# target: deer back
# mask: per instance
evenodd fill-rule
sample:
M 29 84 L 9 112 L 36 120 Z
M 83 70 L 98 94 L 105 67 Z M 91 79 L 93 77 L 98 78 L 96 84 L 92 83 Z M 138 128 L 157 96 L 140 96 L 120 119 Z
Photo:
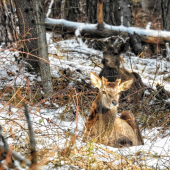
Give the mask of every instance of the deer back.
M 138 143 L 136 144 L 140 145 L 143 145 L 144 143 L 143 138 L 140 131 L 137 121 L 134 116 L 130 111 L 123 111 L 120 117 L 122 119 L 126 121 L 132 128 L 136 135 L 138 139 Z
M 120 146 L 124 144 L 124 146 L 134 146 L 138 145 L 138 140 L 136 135 L 132 127 L 124 120 L 118 117 L 116 117 L 114 125 L 114 127 L 112 135 L 115 137 L 116 141 L 119 141 L 119 143 L 118 143 Z M 127 141 L 127 142 L 123 140 L 127 140 L 128 138 L 130 141 L 131 142 Z M 125 137 L 127 138 L 124 138 Z

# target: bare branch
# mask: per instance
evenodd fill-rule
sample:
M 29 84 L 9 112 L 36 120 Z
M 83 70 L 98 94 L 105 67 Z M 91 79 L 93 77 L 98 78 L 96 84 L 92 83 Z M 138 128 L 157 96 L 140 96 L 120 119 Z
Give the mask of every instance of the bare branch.
M 54 0 L 51 0 L 51 2 L 49 6 L 48 11 L 46 15 L 47 19 L 50 15 L 52 10 L 51 11 L 52 7 L 52 6 L 54 2 Z
M 5 138 L 2 134 L 2 128 L 0 125 L 0 138 L 2 142 L 0 145 L 0 150 L 1 148 L 2 152 L 7 153 L 7 152 L 11 152 L 12 156 L 12 157 L 21 162 L 25 162 L 26 164 L 26 165 L 30 166 L 31 164 L 32 163 L 19 153 L 14 151 L 12 151 L 10 150 L 7 142 Z
M 25 104 L 24 108 L 25 106 L 25 116 L 27 121 L 29 132 L 30 144 L 30 148 L 32 157 L 31 160 L 32 164 L 36 164 L 37 160 L 36 155 L 36 150 L 35 145 L 36 147 L 35 141 L 34 134 L 32 126 L 29 115 L 27 106 Z
M 97 29 L 98 24 L 90 24 L 75 22 L 68 21 L 63 19 L 56 19 L 46 18 L 45 21 L 45 25 L 47 29 L 62 30 L 72 32 L 72 33 L 80 27 L 81 27 L 81 35 L 85 37 L 88 37 L 95 38 L 93 37 L 102 38 L 113 36 L 121 35 L 127 37 L 129 37 L 129 35 L 134 35 L 134 34 L 138 35 L 142 42 L 157 44 L 159 40 L 159 44 L 165 45 L 166 42 L 170 42 L 170 33 L 169 31 L 155 30 L 132 27 L 118 26 L 114 26 L 106 24 L 103 25 L 104 29 L 101 31 Z

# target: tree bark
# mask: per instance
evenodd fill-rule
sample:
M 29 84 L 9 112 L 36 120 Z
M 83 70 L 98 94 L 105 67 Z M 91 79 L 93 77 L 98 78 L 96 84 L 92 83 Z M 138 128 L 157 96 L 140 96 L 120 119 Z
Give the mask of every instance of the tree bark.
M 103 19 L 103 0 L 98 0 L 97 7 L 97 16 L 98 30 L 101 31 L 104 29 L 103 24 L 104 26 Z
M 141 0 L 142 8 L 144 11 L 144 12 L 148 12 L 155 17 L 158 17 L 161 13 L 161 0 Z
M 170 16 L 170 0 L 161 0 L 162 15 L 162 26 L 164 30 L 170 30 L 170 18 L 169 20 Z
M 126 26 L 131 26 L 133 25 L 132 16 L 132 11 L 131 7 L 130 0 L 118 0 L 120 1 L 114 0 L 102 0 L 103 3 L 101 3 L 101 0 L 98 0 L 98 4 L 95 3 L 97 2 L 93 0 L 91 1 L 87 0 L 86 3 L 87 3 L 88 19 L 89 23 L 98 23 L 98 29 L 102 31 L 103 30 L 103 26 L 104 25 L 100 24 L 104 22 L 110 25 L 122 25 L 128 27 Z M 141 44 L 140 41 L 136 41 L 140 39 L 138 37 L 136 40 L 137 35 L 135 36 L 131 35 L 130 38 L 130 42 L 134 50 L 135 54 L 137 54 L 141 53 L 143 49 Z M 127 42 L 125 47 L 129 46 L 129 43 Z M 135 42 L 137 42 L 137 44 L 137 45 L 133 43 Z M 97 10 L 97 14 L 96 16 L 96 12 Z M 97 16 L 97 20 L 96 22 L 96 18 Z M 103 19 L 101 22 L 101 18 Z M 103 13 L 101 12 L 102 10 L 103 12 Z M 102 13 L 102 17 L 101 15 Z
M 122 16 L 123 23 L 121 23 L 122 25 L 128 27 L 126 26 L 131 26 L 133 25 L 132 18 L 132 11 L 131 7 L 130 2 L 129 0 L 119 0 L 118 3 L 118 14 L 121 18 Z
M 45 95 L 46 96 L 50 96 L 48 95 L 52 94 L 53 89 L 51 77 L 50 70 L 50 65 L 48 57 L 48 52 L 46 38 L 46 32 L 44 22 L 45 17 L 43 16 L 45 15 L 44 12 L 42 1 L 36 0 L 34 2 L 34 7 L 36 23 L 36 27 L 38 38 L 38 52 L 40 57 L 39 62 L 41 74 L 41 80 L 43 88 Z
M 55 0 L 54 3 L 53 8 L 52 12 L 53 10 L 52 15 L 53 13 L 53 18 L 59 18 L 60 14 L 60 11 L 61 13 L 59 6 L 60 8 L 61 2 L 60 0 Z
M 72 21 L 85 22 L 85 21 L 87 17 L 85 12 L 86 10 L 85 5 L 85 1 L 87 0 L 80 0 L 82 1 L 76 0 L 68 0 L 70 1 L 66 0 L 55 0 L 54 4 L 52 8 L 53 14 L 53 18 L 59 18 L 68 20 Z
M 16 21 L 14 15 L 15 15 L 14 13 L 14 9 L 12 0 L 9 1 L 11 2 L 7 2 L 5 0 L 1 1 L 0 2 L 0 24 L 1 22 L 0 27 L 0 43 L 4 41 L 6 46 L 13 42 L 15 42 L 18 38 L 17 39 L 16 25 Z
M 33 4 L 34 0 L 25 1 L 15 0 L 14 0 L 16 8 L 16 11 L 18 19 L 20 34 L 20 38 L 24 40 L 25 39 L 37 38 L 36 25 L 35 17 L 33 8 Z M 37 39 L 33 39 L 29 41 L 24 41 L 24 47 L 23 51 L 27 53 L 26 60 L 27 61 L 35 68 L 39 68 L 38 59 L 39 58 L 33 57 L 38 55 L 38 41 Z M 32 54 L 32 55 L 29 55 L 29 53 Z M 32 56 L 33 54 L 35 56 Z
M 120 17 L 118 13 L 118 5 L 117 0 L 103 0 L 103 19 L 105 23 L 112 25 L 120 25 Z M 97 1 L 95 0 L 86 0 L 87 11 L 88 23 L 97 23 Z

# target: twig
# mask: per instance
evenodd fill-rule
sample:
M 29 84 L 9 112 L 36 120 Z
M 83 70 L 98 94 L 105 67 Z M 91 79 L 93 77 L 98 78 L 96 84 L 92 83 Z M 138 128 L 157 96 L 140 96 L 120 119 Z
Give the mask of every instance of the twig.
M 25 157 L 18 153 L 14 151 L 10 150 L 8 144 L 6 140 L 2 134 L 2 128 L 0 125 L 0 137 L 3 143 L 4 144 L 0 144 L 0 148 L 2 151 L 3 152 L 8 153 L 6 152 L 10 152 L 12 156 L 13 157 L 17 160 L 21 162 L 25 162 L 26 164 L 26 165 L 30 166 L 31 164 L 31 162 L 25 158 Z
M 34 134 L 32 126 L 30 119 L 30 118 L 27 107 L 28 106 L 24 105 L 25 109 L 25 114 L 26 120 L 28 124 L 28 128 L 29 132 L 30 144 L 31 156 L 31 160 L 32 164 L 31 162 L 32 165 L 31 166 L 35 165 L 37 163 L 37 159 L 35 145 L 36 147 L 35 141 Z

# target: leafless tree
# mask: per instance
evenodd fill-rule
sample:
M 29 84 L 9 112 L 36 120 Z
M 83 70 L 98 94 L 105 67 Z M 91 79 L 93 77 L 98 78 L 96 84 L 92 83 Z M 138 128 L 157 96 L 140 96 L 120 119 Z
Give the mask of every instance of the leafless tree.
M 47 50 L 46 34 L 44 24 L 44 19 L 45 19 L 43 6 L 42 1 L 37 0 L 35 1 L 32 0 L 28 1 L 24 1 L 14 0 L 16 8 L 19 25 L 20 32 L 22 40 L 23 39 L 31 39 L 30 41 L 24 41 L 24 50 L 27 54 L 27 58 L 26 59 L 34 68 L 38 68 L 40 67 L 42 83 L 45 95 L 49 95 L 52 91 L 52 83 L 51 79 L 50 68 Z M 38 58 L 36 57 L 39 56 Z
M 2 0 L 4 1 L 0 1 L 0 17 L 1 15 L 0 20 L 0 43 L 3 42 L 5 42 L 6 47 L 10 43 L 17 40 L 16 26 L 16 22 L 14 12 L 14 8 L 12 0 L 8 1 Z

